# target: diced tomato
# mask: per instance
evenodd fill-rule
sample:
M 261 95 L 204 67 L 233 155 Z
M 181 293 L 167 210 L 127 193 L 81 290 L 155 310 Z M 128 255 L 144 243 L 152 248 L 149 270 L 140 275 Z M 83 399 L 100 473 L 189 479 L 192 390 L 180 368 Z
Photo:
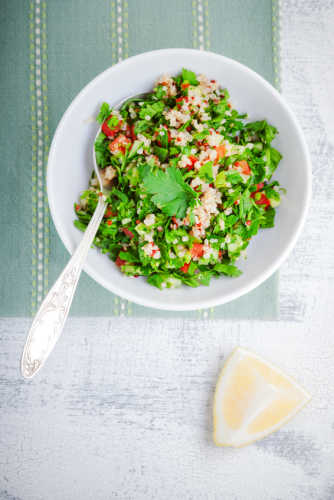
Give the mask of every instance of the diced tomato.
M 172 220 L 174 223 L 175 224 L 178 226 L 178 224 L 177 220 L 175 216 L 172 216 Z
M 181 97 L 177 98 L 176 99 L 177 104 L 178 103 L 182 101 L 184 98 L 182 95 Z
M 191 155 L 188 157 L 191 162 L 191 165 L 187 165 L 186 168 L 189 171 L 193 169 L 194 168 L 194 164 L 198 161 L 198 157 L 197 159 L 194 155 Z
M 222 256 L 222 250 L 219 250 L 218 255 L 219 258 L 223 257 Z
M 255 198 L 255 203 L 258 205 L 265 205 L 266 210 L 269 206 L 270 208 L 270 201 L 267 197 L 262 191 L 260 194 L 261 195 L 260 199 L 256 200 Z M 252 193 L 253 195 L 255 194 L 253 193 Z
M 126 264 L 128 262 L 122 259 L 118 256 L 115 262 L 115 264 L 119 267 L 120 267 Z
M 125 151 L 125 148 L 127 144 L 131 143 L 130 139 L 127 138 L 124 134 L 120 134 L 117 138 L 112 141 L 108 146 L 111 152 L 122 152 L 124 155 Z
M 76 203 L 75 208 L 77 212 L 80 208 L 80 205 L 78 204 L 77 205 Z
M 234 205 L 239 205 L 240 201 L 239 199 L 238 199 L 234 201 Z
M 262 188 L 263 190 L 264 184 L 265 183 L 260 183 L 256 185 L 256 191 L 260 191 Z
M 247 220 L 246 223 L 247 226 L 250 226 L 251 224 L 251 220 Z
M 137 134 L 136 136 L 135 132 L 134 128 L 135 130 L 135 126 L 134 124 L 132 125 L 131 126 L 132 139 L 133 141 L 137 139 Z
M 182 83 L 181 86 L 182 89 L 185 89 L 189 87 L 191 85 L 188 83 Z
M 190 263 L 185 263 L 180 269 L 180 271 L 184 272 L 182 273 L 187 273 L 190 265 Z
M 127 236 L 131 239 L 134 238 L 134 234 L 129 229 L 125 228 L 121 228 L 121 231 Z
M 113 132 L 112 129 L 110 129 L 107 123 L 107 121 L 104 121 L 102 125 L 101 130 L 107 137 L 111 137 L 113 136 Z
M 114 215 L 111 208 L 108 208 L 105 213 L 104 216 L 105 218 L 109 218 L 110 216 Z
M 111 226 L 113 221 L 110 219 L 108 220 L 107 221 L 107 225 Z
M 140 220 L 136 220 L 136 224 L 140 224 L 142 222 Z
M 242 169 L 242 173 L 245 175 L 247 175 L 251 174 L 251 171 L 249 166 L 247 162 L 248 161 L 242 160 L 241 161 L 237 161 L 233 164 L 237 167 L 240 167 Z
M 134 124 L 130 125 L 128 125 L 127 134 L 128 137 L 133 141 L 134 141 L 138 138 L 137 137 L 134 131 Z
M 112 128 L 109 127 L 108 123 L 110 119 L 111 119 L 113 115 L 112 114 L 108 116 L 108 117 L 103 123 L 101 129 L 104 134 L 108 137 L 114 137 L 120 130 L 122 125 L 122 121 L 120 119 L 116 126 Z
M 160 137 L 159 129 L 158 131 L 157 129 L 154 133 L 154 138 L 156 139 L 157 143 L 158 146 L 161 147 L 162 147 L 162 144 L 159 137 Z
M 203 244 L 199 243 L 194 243 L 191 249 L 191 253 L 192 257 L 202 257 L 204 253 L 203 246 Z
M 225 156 L 226 152 L 226 146 L 222 144 L 215 147 L 215 148 L 217 152 L 217 161 Z

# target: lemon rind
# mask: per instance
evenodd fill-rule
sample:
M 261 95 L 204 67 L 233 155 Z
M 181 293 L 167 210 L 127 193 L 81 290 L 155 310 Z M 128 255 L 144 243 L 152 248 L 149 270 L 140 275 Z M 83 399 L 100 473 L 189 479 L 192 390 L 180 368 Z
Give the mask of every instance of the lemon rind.
M 287 423 L 309 403 L 312 397 L 293 377 L 284 373 L 280 368 L 253 352 L 241 346 L 237 346 L 227 358 L 221 371 L 218 378 L 215 389 L 213 401 L 213 438 L 214 444 L 218 447 L 226 447 L 241 448 L 264 438 L 280 429 L 283 425 Z M 253 439 L 240 444 L 219 442 L 216 438 L 217 423 L 216 404 L 217 390 L 224 375 L 230 361 L 238 351 L 241 351 L 248 354 L 266 364 L 283 376 L 288 380 L 292 382 L 295 387 L 303 394 L 304 400 L 297 406 L 295 410 L 288 415 L 278 424 L 269 429 L 268 432 L 259 435 Z

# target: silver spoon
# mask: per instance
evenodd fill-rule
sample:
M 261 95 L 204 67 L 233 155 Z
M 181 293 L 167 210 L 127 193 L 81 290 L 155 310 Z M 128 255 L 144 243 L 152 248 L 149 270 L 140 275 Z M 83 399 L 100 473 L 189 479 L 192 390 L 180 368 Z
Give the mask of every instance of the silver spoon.
M 81 242 L 57 280 L 52 287 L 43 301 L 34 319 L 27 338 L 22 357 L 21 364 L 21 369 L 22 375 L 26 378 L 32 378 L 41 368 L 52 351 L 61 334 L 70 309 L 71 305 L 82 270 L 84 264 L 89 250 L 92 244 L 106 209 L 107 204 L 105 200 L 110 190 L 111 186 L 103 182 L 103 175 L 96 162 L 95 149 L 93 146 L 93 158 L 94 168 L 99 184 L 102 195 L 99 198 L 96 209 L 85 232 Z M 140 94 L 128 97 L 120 102 L 114 109 L 118 109 L 128 100 L 143 98 L 147 94 Z M 94 143 L 101 130 L 100 128 L 95 138 Z

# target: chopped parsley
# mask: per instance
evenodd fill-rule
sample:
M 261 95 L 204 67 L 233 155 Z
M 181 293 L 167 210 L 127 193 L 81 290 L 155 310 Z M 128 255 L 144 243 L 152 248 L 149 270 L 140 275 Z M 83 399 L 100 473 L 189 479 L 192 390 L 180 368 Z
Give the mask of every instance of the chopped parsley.
M 271 145 L 278 131 L 264 119 L 249 123 L 246 115 L 233 109 L 228 91 L 218 86 L 217 82 L 195 74 L 184 67 L 181 74 L 174 77 L 162 77 L 150 93 L 129 99 L 119 110 L 111 108 L 106 102 L 102 104 L 97 119 L 102 128 L 95 142 L 96 160 L 109 193 L 106 212 L 93 243 L 115 263 L 123 273 L 129 276 L 144 276 L 149 284 L 161 289 L 184 285 L 192 287 L 209 286 L 211 279 L 221 276 L 236 278 L 242 274 L 236 263 L 245 252 L 250 241 L 260 230 L 274 227 L 276 210 L 285 191 L 272 177 L 282 158 L 281 153 Z M 100 188 L 93 172 L 88 189 L 81 194 L 79 202 L 74 205 L 77 218 L 74 223 L 79 230 L 85 231 L 97 205 Z
M 155 173 L 149 172 L 143 179 L 143 185 L 147 192 L 153 195 L 151 199 L 154 204 L 164 213 L 170 216 L 174 216 L 180 218 L 184 218 L 188 207 L 198 196 L 197 194 L 184 180 L 180 170 L 173 166 L 171 166 L 165 171 L 159 170 Z

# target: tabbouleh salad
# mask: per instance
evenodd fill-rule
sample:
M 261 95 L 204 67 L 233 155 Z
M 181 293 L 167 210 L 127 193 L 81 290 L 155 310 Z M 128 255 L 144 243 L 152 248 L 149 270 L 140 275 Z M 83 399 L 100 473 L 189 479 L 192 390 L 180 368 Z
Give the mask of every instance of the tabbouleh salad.
M 237 277 L 242 273 L 234 263 L 245 252 L 250 240 L 260 229 L 274 227 L 275 208 L 280 204 L 280 188 L 278 182 L 271 179 L 281 159 L 281 153 L 270 145 L 278 131 L 264 120 L 247 123 L 245 115 L 232 108 L 227 90 L 220 87 L 216 81 L 183 68 L 181 75 L 174 77 L 163 75 L 157 82 L 152 92 L 142 97 L 130 99 L 118 110 L 110 108 L 106 102 L 102 104 L 97 120 L 102 126 L 95 143 L 96 158 L 104 184 L 110 191 L 107 209 L 93 244 L 110 257 L 124 274 L 134 277 L 146 276 L 149 283 L 161 289 L 175 287 L 183 284 L 193 287 L 209 285 L 211 278 L 223 275 Z M 94 172 L 87 190 L 82 193 L 79 203 L 75 205 L 76 227 L 84 232 L 98 203 L 99 185 Z

